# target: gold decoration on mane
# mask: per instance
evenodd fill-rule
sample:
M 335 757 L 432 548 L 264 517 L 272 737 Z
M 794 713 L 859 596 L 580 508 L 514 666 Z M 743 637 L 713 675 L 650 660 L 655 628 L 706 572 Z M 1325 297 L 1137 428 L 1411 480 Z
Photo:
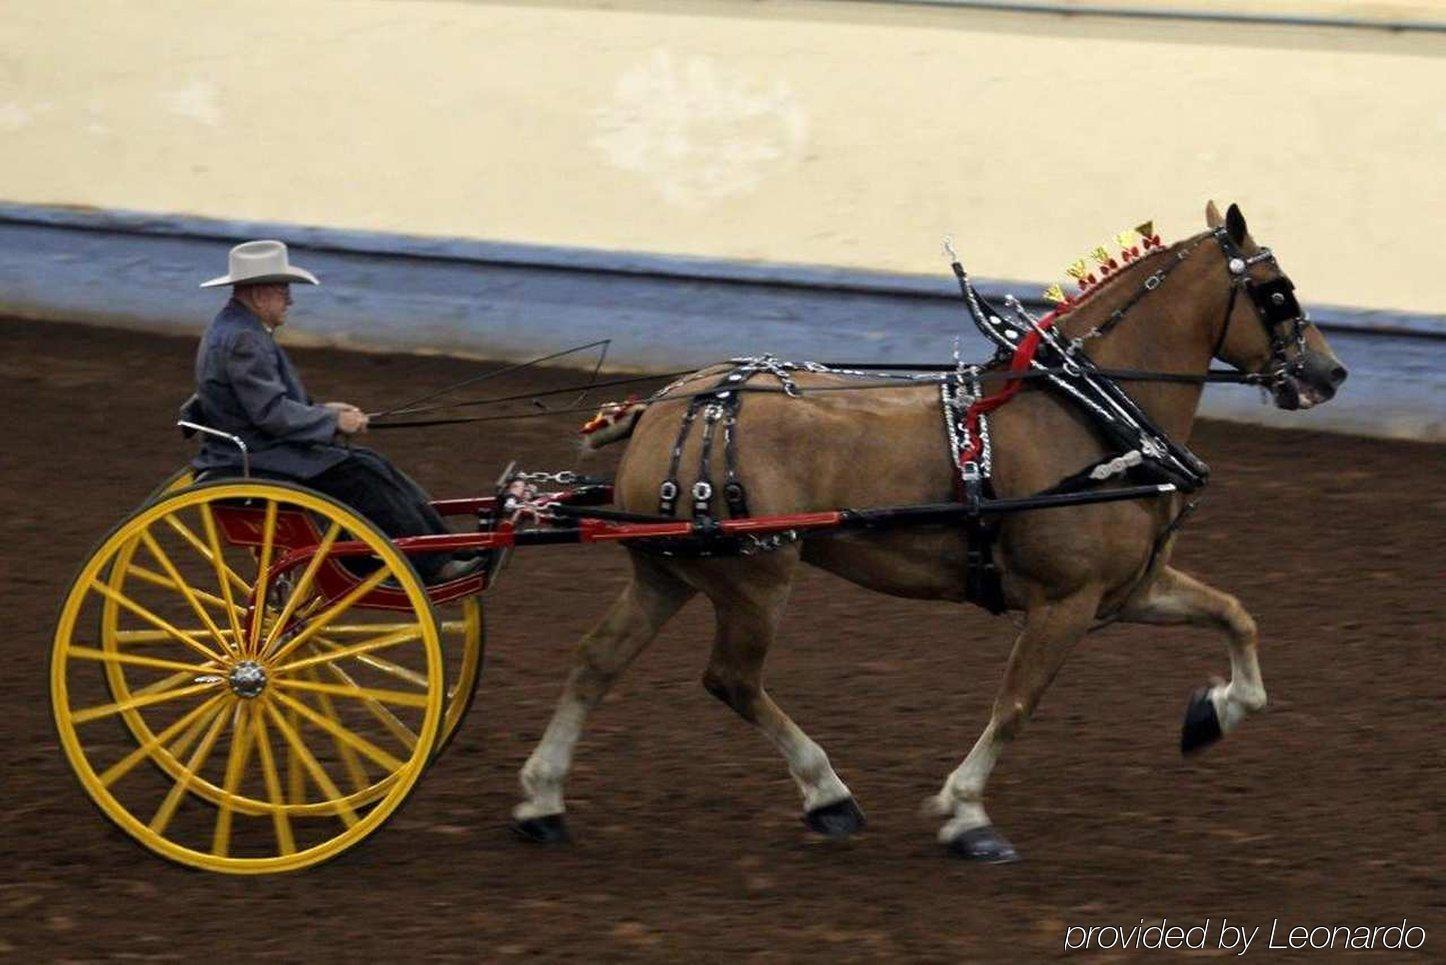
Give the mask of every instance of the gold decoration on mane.
M 1066 294 L 1060 284 L 1053 284 L 1043 292 L 1043 298 L 1061 308 L 1073 305 L 1078 298 L 1091 294 L 1105 282 L 1116 276 L 1127 265 L 1150 253 L 1163 247 L 1156 234 L 1153 220 L 1146 220 L 1133 229 L 1115 234 L 1111 238 L 1120 251 L 1117 258 L 1106 245 L 1096 245 L 1088 256 L 1100 267 L 1098 276 L 1089 269 L 1086 259 L 1078 259 L 1066 267 L 1065 273 L 1076 281 L 1082 293 L 1072 298 Z

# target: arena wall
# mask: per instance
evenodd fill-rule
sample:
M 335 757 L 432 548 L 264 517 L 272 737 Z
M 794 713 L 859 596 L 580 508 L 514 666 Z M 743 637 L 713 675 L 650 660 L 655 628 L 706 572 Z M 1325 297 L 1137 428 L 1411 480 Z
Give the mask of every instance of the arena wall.
M 1438 94 L 1446 84 L 1446 35 L 1434 31 L 1203 23 L 1011 13 L 941 5 L 719 0 L 390 0 L 118 3 L 9 0 L 0 30 L 8 67 L 0 76 L 1 311 L 157 326 L 199 326 L 210 306 L 191 286 L 220 269 L 228 240 L 265 229 L 314 246 L 348 266 L 331 292 L 301 306 L 298 328 L 348 343 L 516 355 L 583 329 L 630 333 L 614 350 L 620 363 L 659 365 L 710 359 L 721 342 L 807 355 L 947 354 L 955 320 L 945 321 L 948 278 L 938 242 L 952 234 L 971 270 L 1029 295 L 1110 234 L 1152 217 L 1167 238 L 1198 230 L 1206 197 L 1239 201 L 1260 237 L 1277 248 L 1308 304 L 1333 307 L 1341 324 L 1446 332 L 1430 228 L 1439 220 L 1446 138 Z M 1414 337 L 1401 352 L 1426 374 L 1408 376 L 1401 419 L 1439 427 L 1446 414 L 1417 399 L 1446 343 Z M 1440 21 L 1440 3 L 1389 4 L 1402 21 Z

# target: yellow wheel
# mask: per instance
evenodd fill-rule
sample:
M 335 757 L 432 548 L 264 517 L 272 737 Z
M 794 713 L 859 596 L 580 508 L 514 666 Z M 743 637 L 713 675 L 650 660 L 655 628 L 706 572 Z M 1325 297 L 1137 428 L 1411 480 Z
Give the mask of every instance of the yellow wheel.
M 442 656 L 445 669 L 441 679 L 447 680 L 447 710 L 442 717 L 442 731 L 435 754 L 441 754 L 451 743 L 476 696 L 482 668 L 486 637 L 481 600 L 474 595 L 444 605 L 437 628 L 441 630 Z M 118 552 L 113 572 L 104 578 L 117 593 L 125 593 L 127 580 L 137 578 L 131 567 L 141 542 L 138 538 Z M 193 485 L 196 473 L 187 465 L 168 476 L 147 496 L 144 505 Z M 125 612 L 113 605 L 101 610 L 100 642 L 104 651 L 119 651 L 117 618 Z M 132 696 L 126 676 L 126 664 L 116 663 L 107 668 L 107 682 L 111 687 L 111 699 L 119 702 Z M 151 735 L 138 715 L 122 715 L 128 726 L 136 726 L 133 736 L 138 744 L 144 744 Z M 332 626 L 331 633 L 337 637 L 352 637 L 372 631 L 370 624 Z M 373 667 L 385 669 L 386 661 L 372 661 Z M 204 786 L 193 788 L 210 800 Z M 376 787 L 375 794 L 383 793 L 386 787 Z M 415 685 L 415 679 L 401 678 Z
M 163 496 L 188 487 L 195 482 L 195 471 L 189 466 L 184 466 L 174 472 L 164 480 L 147 496 L 142 505 L 147 504 Z
M 344 506 L 310 490 L 279 482 L 228 481 L 202 484 L 163 496 L 134 513 L 107 537 L 84 565 L 64 602 L 52 652 L 51 693 L 60 743 L 87 792 L 109 818 L 150 850 L 187 865 L 232 873 L 263 873 L 299 869 L 334 856 L 369 835 L 395 811 L 417 783 L 441 736 L 446 702 L 445 671 L 437 623 L 418 576 L 407 561 L 375 527 Z M 293 546 L 321 538 L 315 553 L 278 573 L 271 572 Z M 364 546 L 366 555 L 344 557 L 342 543 Z M 473 611 L 479 644 L 481 611 Z M 385 596 L 388 609 L 371 608 Z

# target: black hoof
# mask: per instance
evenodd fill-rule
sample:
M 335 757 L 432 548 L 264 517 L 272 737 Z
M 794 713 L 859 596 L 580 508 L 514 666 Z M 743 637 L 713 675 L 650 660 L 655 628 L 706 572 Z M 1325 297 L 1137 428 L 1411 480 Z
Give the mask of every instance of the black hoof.
M 948 845 L 950 853 L 957 857 L 988 864 L 1000 864 L 1016 862 L 1020 860 L 1018 853 L 992 826 L 982 826 L 967 830 L 951 840 Z
M 865 817 L 853 798 L 849 797 L 838 801 L 806 812 L 802 819 L 809 829 L 819 834 L 832 838 L 844 838 L 862 829 L 866 823 Z
M 560 813 L 522 820 L 514 819 L 510 826 L 513 833 L 523 840 L 540 844 L 561 844 L 570 843 L 571 839 L 566 826 L 563 815 Z
M 1181 731 L 1180 749 L 1182 754 L 1187 755 L 1203 749 L 1221 738 L 1222 732 L 1214 704 L 1207 688 L 1201 688 L 1193 694 L 1188 705 Z

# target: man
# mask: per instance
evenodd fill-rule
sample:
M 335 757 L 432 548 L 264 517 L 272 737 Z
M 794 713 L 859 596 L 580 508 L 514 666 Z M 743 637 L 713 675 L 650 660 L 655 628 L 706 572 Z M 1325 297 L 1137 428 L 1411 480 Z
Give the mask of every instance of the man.
M 438 534 L 449 531 L 424 491 L 381 455 L 368 449 L 350 447 L 350 439 L 367 431 L 369 417 L 356 406 L 343 402 L 313 403 L 286 353 L 273 339 L 292 303 L 290 284 L 320 284 L 312 272 L 290 265 L 285 244 L 263 239 L 238 245 L 230 251 L 228 274 L 202 283 L 201 288 L 232 286 L 232 297 L 204 332 L 195 360 L 196 393 L 183 405 L 180 418 L 237 436 L 247 445 L 252 475 L 296 481 L 350 505 L 392 537 Z M 203 434 L 201 448 L 191 464 L 198 474 L 210 477 L 241 474 L 241 452 L 226 440 Z M 444 553 L 411 556 L 424 582 L 434 583 L 456 578 L 480 568 L 480 561 L 453 559 Z

